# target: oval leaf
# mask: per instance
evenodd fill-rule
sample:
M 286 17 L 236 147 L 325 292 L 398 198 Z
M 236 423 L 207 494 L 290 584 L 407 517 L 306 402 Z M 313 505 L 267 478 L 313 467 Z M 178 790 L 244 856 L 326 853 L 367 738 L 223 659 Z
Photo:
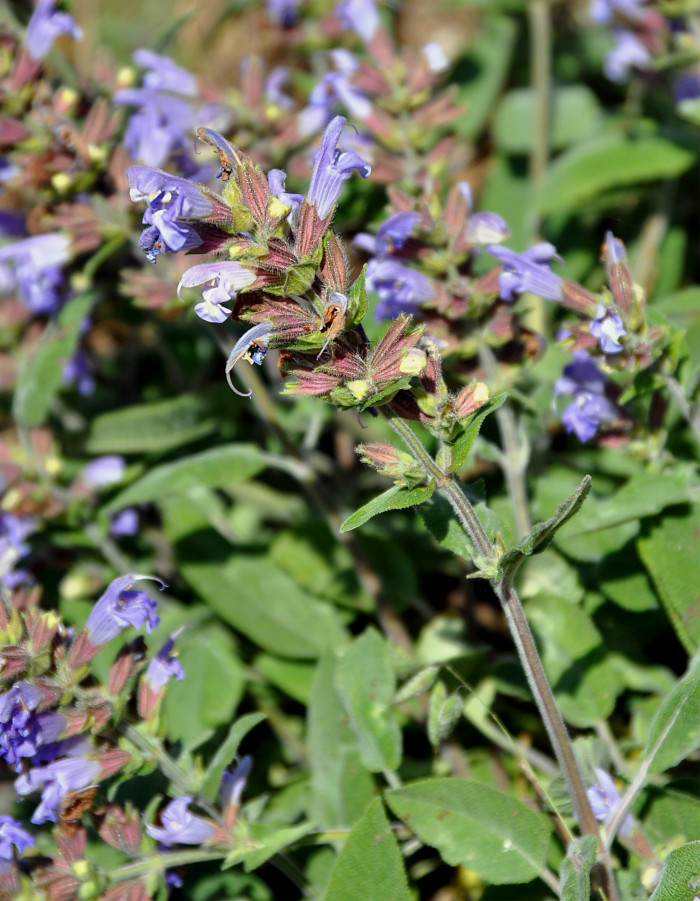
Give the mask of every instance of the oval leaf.
M 550 828 L 547 820 L 513 797 L 486 785 L 455 777 L 423 780 L 385 793 L 385 797 L 391 809 L 426 843 L 436 848 L 447 863 L 453 866 L 464 866 L 475 871 L 484 879 L 494 884 L 512 884 L 528 882 L 536 877 L 544 867 L 549 844 Z
M 342 849 L 331 875 L 325 901 L 409 901 L 412 896 L 409 891 L 402 856 L 397 842 L 392 832 L 381 801 L 378 797 L 369 806 L 365 814 L 353 828 Z

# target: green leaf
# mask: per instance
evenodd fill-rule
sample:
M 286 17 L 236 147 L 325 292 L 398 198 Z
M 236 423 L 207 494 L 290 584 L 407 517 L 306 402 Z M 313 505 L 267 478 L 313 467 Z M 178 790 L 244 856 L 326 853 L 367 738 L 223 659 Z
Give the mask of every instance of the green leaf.
M 700 799 L 694 794 L 665 787 L 665 789 L 653 788 L 649 791 L 639 817 L 643 823 L 645 832 L 651 842 L 660 845 L 676 846 L 689 841 L 700 840 Z M 690 791 L 694 791 L 696 787 L 692 782 L 688 787 Z
M 226 767 L 230 765 L 238 751 L 241 741 L 255 726 L 264 721 L 268 717 L 263 713 L 250 713 L 238 719 L 232 724 L 227 737 L 216 752 L 206 771 L 200 791 L 203 796 L 210 801 L 214 801 L 219 790 L 223 773 Z
M 534 197 L 533 206 L 539 214 L 556 213 L 576 209 L 605 191 L 642 182 L 675 178 L 693 166 L 697 156 L 695 152 L 664 138 L 656 136 L 630 137 L 618 133 L 601 135 L 583 144 L 578 144 L 555 160 L 550 167 L 543 185 Z
M 348 307 L 346 315 L 346 329 L 350 329 L 354 325 L 362 320 L 367 312 L 368 304 L 367 294 L 365 285 L 366 269 L 366 264 L 362 269 L 359 275 L 347 293 L 348 303 Z
M 427 729 L 429 739 L 434 748 L 438 747 L 441 742 L 448 736 L 462 715 L 463 700 L 458 690 L 449 696 L 443 682 L 436 682 L 430 696 Z
M 700 620 L 698 604 L 700 597 L 700 567 L 690 562 L 700 560 L 700 506 L 689 508 L 684 516 L 665 516 L 660 522 L 650 523 L 637 542 L 638 552 L 654 584 L 662 603 L 678 637 L 688 652 L 693 653 L 700 644 Z
M 478 33 L 465 55 L 458 62 L 452 78 L 460 85 L 456 101 L 466 106 L 465 113 L 453 124 L 456 133 L 464 137 L 475 137 L 481 132 L 492 111 L 507 77 L 515 43 L 517 27 L 513 18 L 502 16 L 489 16 L 483 20 Z
M 223 863 L 222 868 L 228 868 L 242 861 L 247 872 L 255 870 L 280 851 L 307 835 L 315 828 L 311 822 L 288 828 L 277 829 L 261 823 L 256 823 L 249 826 L 249 841 L 242 847 L 234 848 Z M 249 850 L 249 843 L 255 845 L 255 850 Z
M 375 794 L 372 778 L 360 762 L 359 743 L 349 724 L 346 710 L 334 686 L 336 664 L 335 656 L 329 653 L 318 662 L 312 685 L 307 712 L 307 741 L 312 789 L 311 810 L 313 818 L 323 826 L 332 827 L 340 823 L 351 823 L 360 817 Z
M 597 841 L 594 836 L 586 835 L 579 839 L 573 839 L 569 845 L 566 857 L 562 862 L 560 869 L 560 878 L 561 886 L 560 901 L 590 901 L 590 870 L 596 861 L 597 847 Z
M 651 724 L 644 753 L 645 758 L 650 758 L 648 762 L 650 772 L 659 773 L 674 766 L 700 747 L 700 658 L 696 658 L 688 671 L 662 702 Z
M 438 665 L 433 665 L 421 669 L 406 681 L 397 692 L 394 699 L 394 704 L 401 704 L 429 690 L 432 686 L 440 669 Z
M 594 93 L 584 85 L 568 85 L 554 88 L 551 94 L 549 125 L 549 143 L 552 148 L 559 150 L 585 139 L 597 129 L 601 120 L 601 110 Z M 537 99 L 535 90 L 531 88 L 519 88 L 510 91 L 504 96 L 498 107 L 493 124 L 494 138 L 501 151 L 508 153 L 529 153 L 535 143 L 537 131 L 536 114 Z
M 425 502 L 434 493 L 435 485 L 427 485 L 410 489 L 394 486 L 372 500 L 359 509 L 344 521 L 340 528 L 341 532 L 349 531 L 358 527 L 380 513 L 392 510 L 404 509 Z
M 80 339 L 82 323 L 90 310 L 93 300 L 92 295 L 79 295 L 68 301 L 59 313 L 57 320 L 46 327 L 36 348 L 31 354 L 23 358 L 20 365 L 13 400 L 13 415 L 17 422 L 27 426 L 38 426 L 46 421 L 51 403 L 62 383 L 64 366 L 74 354 Z
M 93 454 L 163 452 L 201 438 L 216 430 L 217 422 L 212 414 L 211 403 L 206 397 L 198 394 L 182 394 L 170 399 L 126 407 L 102 414 L 93 419 L 85 446 L 86 451 Z
M 519 544 L 505 552 L 497 561 L 497 572 L 496 576 L 499 580 L 511 577 L 525 558 L 545 549 L 551 541 L 557 531 L 573 516 L 577 513 L 590 491 L 591 477 L 586 475 L 574 493 L 558 506 L 556 513 L 549 519 L 543 522 L 535 524 L 530 533 Z
M 550 839 L 550 826 L 547 819 L 510 795 L 482 784 L 455 777 L 422 780 L 385 792 L 385 798 L 389 806 L 423 842 L 437 849 L 445 862 L 452 866 L 463 866 L 476 872 L 485 880 L 494 884 L 513 884 L 527 882 L 537 877 L 545 865 Z
M 602 637 L 589 615 L 580 607 L 570 603 L 559 594 L 539 597 L 527 603 L 527 614 L 541 641 L 543 664 L 564 717 L 569 723 L 580 728 L 592 727 L 596 721 L 607 719 L 614 709 L 617 697 L 623 689 L 622 679 L 615 662 L 608 654 Z
M 179 658 L 187 676 L 181 681 L 172 680 L 169 684 L 163 700 L 162 717 L 163 725 L 170 739 L 188 741 L 210 728 L 215 728 L 229 723 L 244 691 L 245 679 L 242 665 L 236 656 L 230 634 L 219 624 L 206 627 L 199 625 L 191 633 L 186 630 L 178 641 Z M 202 654 L 202 648 L 206 648 L 206 654 Z
M 168 494 L 183 494 L 192 488 L 225 486 L 231 483 L 246 480 L 263 470 L 267 464 L 259 448 L 251 444 L 235 444 L 215 448 L 156 467 L 112 499 L 104 509 L 106 516 L 129 505 L 155 501 Z
M 454 472 L 458 471 L 464 463 L 478 435 L 484 420 L 507 400 L 508 394 L 504 392 L 493 397 L 471 417 L 460 435 L 452 444 L 452 464 L 448 470 Z
M 480 556 L 476 548 L 455 514 L 448 500 L 438 493 L 432 496 L 427 504 L 420 509 L 419 513 L 426 526 L 436 540 L 446 549 L 468 561 L 478 561 Z M 458 482 L 459 487 L 472 505 L 477 516 L 490 539 L 495 541 L 498 535 L 502 533 L 502 525 L 494 512 L 487 507 L 483 501 L 480 482 L 466 486 Z
M 693 901 L 700 890 L 700 841 L 696 841 L 684 845 L 670 852 L 666 860 L 661 879 L 649 901 Z
M 338 613 L 331 605 L 312 598 L 270 560 L 232 555 L 222 562 L 181 563 L 180 569 L 183 575 L 207 604 L 232 626 L 265 650 L 286 657 L 315 658 L 327 649 L 336 647 L 345 641 L 345 632 Z
M 369 806 L 364 816 L 356 823 L 345 842 L 335 865 L 325 897 L 325 901 L 411 901 L 412 896 L 409 889 L 401 852 L 392 831 L 381 800 L 377 798 Z
M 687 503 L 690 497 L 690 491 L 687 481 L 682 473 L 652 474 L 647 473 L 632 478 L 614 494 L 606 498 L 592 497 L 584 510 L 563 534 L 567 537 L 594 532 L 629 522 L 636 522 L 642 518 L 656 515 L 668 507 L 676 504 Z
M 358 740 L 362 763 L 369 771 L 396 770 L 400 764 L 402 735 L 399 726 L 389 711 L 395 694 L 396 682 L 388 647 L 381 635 L 374 628 L 369 628 L 347 647 L 337 663 L 335 671 L 335 687 L 349 717 L 350 725 Z
M 278 688 L 290 697 L 306 705 L 309 699 L 314 668 L 312 663 L 286 659 L 268 654 L 259 654 L 254 658 L 253 668 L 264 676 L 270 683 Z

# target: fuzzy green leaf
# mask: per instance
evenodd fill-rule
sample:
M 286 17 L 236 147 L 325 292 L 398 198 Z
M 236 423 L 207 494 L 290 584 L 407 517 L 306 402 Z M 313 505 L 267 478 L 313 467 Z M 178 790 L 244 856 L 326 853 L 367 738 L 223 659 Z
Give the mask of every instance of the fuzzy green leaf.
M 58 316 L 56 322 L 48 325 L 33 353 L 22 361 L 19 370 L 17 384 L 13 399 L 13 415 L 18 422 L 27 426 L 37 426 L 43 424 L 47 418 L 52 400 L 60 388 L 63 378 L 63 367 L 75 353 L 80 337 L 82 323 L 90 310 L 93 300 L 91 295 L 80 295 L 67 302 Z
M 651 757 L 649 764 L 650 772 L 661 772 L 674 766 L 700 747 L 700 658 L 696 658 L 688 671 L 662 702 L 651 724 L 645 750 L 645 757 Z
M 556 513 L 549 519 L 543 522 L 535 524 L 532 530 L 519 544 L 505 552 L 498 560 L 496 577 L 500 580 L 506 578 L 510 578 L 515 571 L 525 558 L 545 549 L 551 541 L 558 529 L 562 527 L 569 519 L 577 513 L 590 491 L 591 477 L 586 475 L 574 493 L 558 506 Z
M 551 830 L 547 819 L 510 795 L 479 783 L 456 777 L 425 779 L 388 792 L 384 795 L 389 806 L 423 842 L 437 848 L 445 862 L 453 866 L 463 866 L 475 871 L 484 879 L 494 884 L 514 884 L 527 882 L 537 877 L 545 865 Z
M 335 686 L 349 717 L 350 725 L 358 740 L 363 764 L 369 771 L 396 770 L 400 764 L 402 735 L 398 724 L 389 711 L 395 693 L 396 681 L 387 644 L 376 630 L 369 628 L 346 648 L 336 665 Z
M 267 464 L 259 448 L 249 444 L 236 444 L 218 447 L 153 468 L 147 474 L 118 494 L 103 510 L 108 515 L 129 505 L 155 501 L 168 494 L 184 494 L 190 489 L 202 486 L 218 487 L 249 479 L 264 469 Z
M 214 801 L 219 790 L 224 769 L 231 764 L 244 737 L 257 725 L 267 718 L 265 713 L 250 713 L 238 719 L 232 724 L 227 737 L 220 745 L 206 771 L 201 788 L 202 795 L 210 801 Z
M 579 839 L 573 839 L 569 845 L 566 857 L 562 862 L 560 870 L 561 891 L 560 896 L 560 901 L 589 901 L 590 895 L 590 870 L 596 861 L 597 841 L 594 836 L 587 835 Z
M 434 485 L 427 485 L 410 489 L 394 486 L 369 502 L 359 509 L 344 521 L 340 528 L 341 532 L 349 531 L 358 527 L 377 515 L 386 511 L 403 509 L 420 504 L 429 499 L 435 490 Z
M 93 454 L 163 452 L 199 439 L 215 431 L 217 427 L 210 401 L 205 395 L 181 394 L 176 397 L 165 400 L 129 406 L 98 415 L 92 421 L 85 447 L 88 452 Z
M 341 851 L 331 875 L 325 901 L 395 901 L 410 901 L 412 896 L 409 891 L 406 874 L 400 849 L 391 829 L 381 799 L 377 798 L 369 806 L 365 814 L 354 826 Z
M 694 841 L 671 851 L 667 857 L 661 879 L 649 901 L 693 901 L 700 890 L 700 841 Z
M 677 177 L 691 167 L 698 157 L 694 151 L 659 136 L 628 137 L 618 132 L 597 137 L 583 144 L 578 144 L 560 156 L 550 167 L 547 176 L 534 201 L 535 210 L 542 214 L 574 210 L 605 191 L 642 182 Z
M 698 603 L 700 596 L 700 568 L 690 562 L 700 560 L 700 507 L 694 506 L 688 509 L 685 516 L 666 516 L 659 522 L 652 522 L 637 541 L 637 548 L 678 637 L 689 653 L 693 653 L 700 644 L 700 619 Z
M 507 393 L 502 393 L 493 397 L 470 418 L 459 437 L 452 443 L 452 464 L 449 471 L 455 472 L 459 470 L 464 463 L 478 435 L 484 420 L 504 403 L 508 397 Z

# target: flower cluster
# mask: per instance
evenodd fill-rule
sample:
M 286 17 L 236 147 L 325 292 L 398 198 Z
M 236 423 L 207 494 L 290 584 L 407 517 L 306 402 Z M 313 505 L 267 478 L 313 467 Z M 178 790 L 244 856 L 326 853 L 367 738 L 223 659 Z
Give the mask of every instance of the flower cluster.
M 487 249 L 504 264 L 499 277 L 500 296 L 510 302 L 525 293 L 535 294 L 578 314 L 581 319 L 566 324 L 561 333 L 565 346 L 574 353 L 575 361 L 566 366 L 563 377 L 555 384 L 555 395 L 573 395 L 573 400 L 562 416 L 565 429 L 585 442 L 593 437 L 603 425 L 621 425 L 625 414 L 614 405 L 614 389 L 596 363 L 596 356 L 608 371 L 646 368 L 663 354 L 668 335 L 664 328 L 647 324 L 644 291 L 634 283 L 623 243 L 607 232 L 602 255 L 608 285 L 598 296 L 553 272 L 551 264 L 556 255 L 555 247 L 541 243 L 520 254 L 505 247 L 494 246 Z

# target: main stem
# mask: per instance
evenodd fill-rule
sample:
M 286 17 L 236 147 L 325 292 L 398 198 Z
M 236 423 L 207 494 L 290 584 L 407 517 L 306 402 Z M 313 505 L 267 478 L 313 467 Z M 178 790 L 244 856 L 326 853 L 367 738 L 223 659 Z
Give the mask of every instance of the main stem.
M 502 605 L 519 657 L 559 765 L 566 781 L 577 819 L 582 833 L 593 835 L 597 839 L 603 872 L 601 881 L 608 901 L 617 901 L 618 897 L 608 854 L 602 842 L 599 830 L 577 764 L 569 736 L 538 654 L 534 639 L 517 592 L 509 581 L 492 579 L 491 584 Z M 435 479 L 438 488 L 449 501 L 480 557 L 486 562 L 493 560 L 495 550 L 471 504 L 452 475 L 445 473 L 430 455 L 405 421 L 384 406 L 382 410 L 391 427 L 402 439 L 431 478 Z

